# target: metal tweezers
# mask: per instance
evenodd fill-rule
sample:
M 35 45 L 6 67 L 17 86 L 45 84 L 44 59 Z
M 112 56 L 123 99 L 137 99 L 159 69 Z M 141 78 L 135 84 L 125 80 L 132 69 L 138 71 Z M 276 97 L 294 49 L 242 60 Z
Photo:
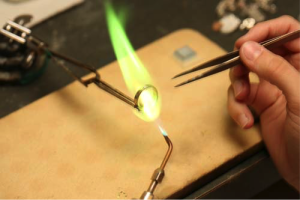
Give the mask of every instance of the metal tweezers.
M 172 79 L 174 79 L 193 72 L 207 68 L 215 66 L 214 68 L 199 75 L 186 81 L 175 86 L 175 87 L 179 87 L 195 81 L 212 75 L 223 71 L 238 65 L 242 64 L 242 62 L 239 55 L 239 50 L 236 50 L 225 55 L 215 58 L 189 70 L 184 72 L 177 75 Z M 281 36 L 259 43 L 266 48 L 270 50 L 274 48 L 278 47 L 286 43 L 296 39 L 300 37 L 300 30 L 296 30 L 298 31 L 291 32 Z

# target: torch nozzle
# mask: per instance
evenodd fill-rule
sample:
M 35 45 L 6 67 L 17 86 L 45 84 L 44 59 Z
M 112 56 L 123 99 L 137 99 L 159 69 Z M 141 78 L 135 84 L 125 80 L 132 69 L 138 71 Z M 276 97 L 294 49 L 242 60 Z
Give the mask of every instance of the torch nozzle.
M 154 199 L 154 194 L 153 194 L 155 190 L 157 185 L 162 182 L 163 179 L 165 174 L 164 169 L 171 155 L 173 149 L 173 145 L 171 141 L 168 136 L 164 136 L 164 138 L 166 142 L 168 145 L 168 150 L 162 162 L 160 167 L 154 171 L 154 172 L 151 179 L 151 183 L 147 191 L 145 191 L 142 195 L 140 199 Z
M 164 170 L 160 168 L 159 168 L 155 170 L 153 174 L 151 179 L 151 183 L 147 191 L 146 191 L 142 194 L 141 199 L 153 199 L 154 197 L 154 195 L 153 194 L 156 187 L 159 183 L 161 183 L 164 177 Z

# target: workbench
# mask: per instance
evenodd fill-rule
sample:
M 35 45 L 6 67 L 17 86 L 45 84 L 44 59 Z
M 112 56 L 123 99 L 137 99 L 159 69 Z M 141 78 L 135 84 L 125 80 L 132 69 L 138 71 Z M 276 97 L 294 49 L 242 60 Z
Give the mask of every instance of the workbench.
M 49 20 L 44 23 L 37 26 L 33 29 L 36 35 L 46 40 L 56 50 L 74 57 L 80 60 L 86 61 L 95 66 L 104 66 L 115 59 L 105 25 L 103 10 L 99 1 L 87 1 L 84 5 L 73 9 Z M 222 36 L 211 31 L 211 24 L 215 18 L 213 11 L 217 1 L 215 1 L 210 4 L 192 0 L 190 4 L 182 1 L 164 1 L 157 3 L 150 2 L 130 1 L 129 6 L 134 12 L 133 16 L 129 20 L 127 28 L 129 37 L 132 41 L 135 48 L 139 48 L 168 34 L 179 28 L 190 27 L 195 29 L 208 36 L 228 51 L 230 50 L 234 42 L 242 33 L 237 32 L 229 36 Z M 228 197 L 249 198 L 279 180 L 279 176 L 268 156 L 263 146 L 259 146 L 248 155 L 236 160 L 236 162 L 232 163 L 210 177 L 200 183 L 195 184 L 194 191 L 186 191 L 181 194 L 187 195 L 190 194 L 189 198 L 196 197 L 202 197 L 221 198 Z M 36 81 L 26 86 L 2 86 L 0 96 L 3 100 L 1 106 L 1 117 L 5 116 L 52 92 L 61 88 L 73 80 L 61 69 L 51 64 L 42 77 Z M 277 15 L 288 13 L 295 17 L 298 17 L 299 1 L 278 2 L 280 9 Z M 261 179 L 263 173 L 265 183 L 257 184 L 256 178 L 258 173 Z M 249 185 L 242 185 L 243 181 L 251 185 L 252 190 L 249 190 Z M 182 7 L 184 8 L 179 16 L 178 12 Z M 199 12 L 197 8 L 203 9 L 203 13 Z M 84 15 L 86 20 L 79 20 Z M 97 9 L 101 7 L 101 12 Z M 202 189 L 197 191 L 197 187 Z

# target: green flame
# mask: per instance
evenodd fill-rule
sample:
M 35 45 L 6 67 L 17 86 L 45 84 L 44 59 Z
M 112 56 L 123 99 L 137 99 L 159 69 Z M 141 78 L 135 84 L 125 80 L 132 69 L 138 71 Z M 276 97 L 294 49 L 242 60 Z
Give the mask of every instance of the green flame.
M 146 85 L 153 85 L 150 75 L 145 67 L 139 58 L 136 54 L 130 42 L 122 25 L 125 21 L 125 16 L 123 11 L 123 15 L 117 15 L 110 2 L 106 1 L 105 3 L 106 17 L 110 36 L 117 59 L 127 87 L 133 96 L 141 89 Z M 136 112 L 138 116 L 147 121 L 153 121 L 159 116 L 160 112 L 160 100 L 157 100 L 157 96 L 147 92 L 141 96 L 142 100 L 144 103 L 144 109 L 140 112 Z

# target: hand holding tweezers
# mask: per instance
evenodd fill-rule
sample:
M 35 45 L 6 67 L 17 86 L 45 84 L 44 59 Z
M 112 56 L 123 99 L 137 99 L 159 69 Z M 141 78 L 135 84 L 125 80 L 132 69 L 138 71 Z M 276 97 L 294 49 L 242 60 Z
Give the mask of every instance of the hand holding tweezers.
M 238 50 L 231 52 L 223 56 L 218 57 L 204 63 L 196 67 L 184 72 L 177 75 L 172 79 L 200 70 L 211 67 L 216 66 L 210 70 L 203 73 L 195 77 L 177 85 L 174 87 L 179 87 L 186 84 L 193 82 L 212 75 L 223 71 L 240 64 L 242 64 L 242 62 L 239 55 L 239 50 Z M 274 48 L 278 47 L 286 43 L 296 39 L 300 37 L 300 30 L 296 30 L 298 31 L 291 32 L 281 36 L 259 43 L 266 48 L 270 50 Z

